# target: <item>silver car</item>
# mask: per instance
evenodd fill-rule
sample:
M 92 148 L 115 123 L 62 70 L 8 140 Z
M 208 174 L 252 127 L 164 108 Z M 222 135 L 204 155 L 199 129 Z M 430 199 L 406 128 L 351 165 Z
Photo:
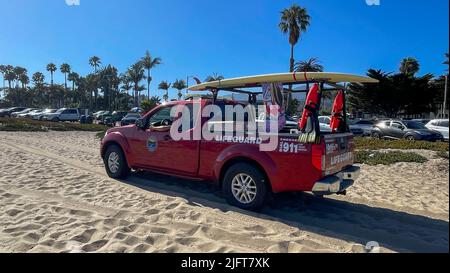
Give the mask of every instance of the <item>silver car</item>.
M 47 109 L 41 112 L 36 113 L 30 116 L 34 120 L 40 120 L 42 121 L 45 115 L 54 113 L 58 110 L 56 109 Z
M 429 122 L 426 126 L 429 129 L 441 133 L 446 141 L 449 141 L 449 119 L 437 119 Z

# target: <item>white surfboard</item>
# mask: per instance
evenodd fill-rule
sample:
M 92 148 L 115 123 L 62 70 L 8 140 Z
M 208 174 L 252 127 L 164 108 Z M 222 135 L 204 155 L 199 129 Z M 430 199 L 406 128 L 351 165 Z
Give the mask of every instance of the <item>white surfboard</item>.
M 276 82 L 280 82 L 284 84 L 297 84 L 314 81 L 322 81 L 332 83 L 378 83 L 379 81 L 370 77 L 339 73 L 317 72 L 297 72 L 295 73 L 285 73 L 261 75 L 236 78 L 220 80 L 221 81 L 208 82 L 189 87 L 189 91 L 203 91 L 216 88 L 218 89 L 239 88 L 258 87 L 265 83 Z

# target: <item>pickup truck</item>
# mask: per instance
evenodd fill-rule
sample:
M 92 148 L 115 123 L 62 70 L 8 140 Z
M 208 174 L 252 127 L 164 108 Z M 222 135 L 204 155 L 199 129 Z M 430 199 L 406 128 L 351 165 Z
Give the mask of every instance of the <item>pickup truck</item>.
M 114 179 L 122 179 L 128 176 L 131 169 L 144 170 L 197 180 L 214 181 L 220 185 L 228 202 L 232 205 L 243 209 L 254 210 L 261 208 L 272 193 L 291 192 L 311 192 L 319 196 L 335 194 L 344 194 L 359 176 L 360 168 L 353 166 L 355 144 L 351 133 L 322 134 L 318 143 L 301 143 L 297 134 L 280 134 L 276 150 L 269 152 L 262 152 L 255 139 L 227 138 L 218 137 L 212 140 L 173 140 L 170 133 L 174 120 L 170 115 L 172 108 L 181 105 L 192 108 L 197 102 L 201 109 L 213 103 L 209 98 L 192 101 L 181 101 L 171 102 L 157 107 L 138 120 L 136 124 L 108 130 L 101 144 L 101 156 L 104 161 L 107 174 Z M 201 128 L 209 121 L 200 112 L 191 114 L 190 130 Z M 226 101 L 214 101 L 215 105 L 220 104 L 234 104 Z

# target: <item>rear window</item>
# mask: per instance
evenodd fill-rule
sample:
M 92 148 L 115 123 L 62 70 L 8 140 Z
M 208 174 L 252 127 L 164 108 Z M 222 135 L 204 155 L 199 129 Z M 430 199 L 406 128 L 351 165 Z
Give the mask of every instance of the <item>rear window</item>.
M 411 121 L 405 121 L 405 124 L 408 129 L 413 129 L 417 130 L 426 129 L 425 125 L 422 124 L 422 123 Z

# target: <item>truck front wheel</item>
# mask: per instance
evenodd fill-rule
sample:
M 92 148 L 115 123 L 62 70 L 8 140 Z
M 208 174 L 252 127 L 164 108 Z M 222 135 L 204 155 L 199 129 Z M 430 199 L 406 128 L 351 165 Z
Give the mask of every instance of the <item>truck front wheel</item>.
M 113 145 L 108 147 L 104 157 L 104 162 L 107 173 L 109 177 L 116 179 L 120 179 L 125 178 L 129 175 L 130 171 L 124 154 L 121 148 L 116 145 Z
M 223 191 L 229 204 L 247 210 L 257 210 L 263 207 L 268 195 L 268 188 L 266 179 L 260 170 L 249 164 L 243 163 L 239 163 L 230 167 L 225 174 L 223 182 Z

